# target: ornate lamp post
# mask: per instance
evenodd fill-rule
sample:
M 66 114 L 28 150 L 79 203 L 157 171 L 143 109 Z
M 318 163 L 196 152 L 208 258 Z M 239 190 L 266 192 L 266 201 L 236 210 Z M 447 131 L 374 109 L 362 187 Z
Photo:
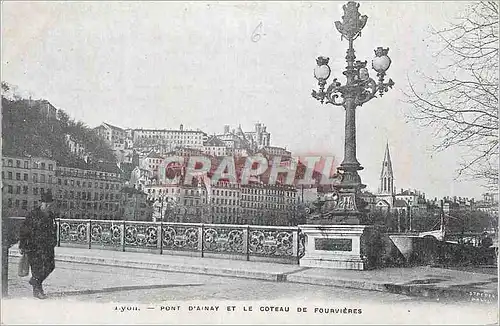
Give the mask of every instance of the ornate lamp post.
M 348 42 L 347 54 L 345 58 L 347 63 L 346 70 L 342 73 L 347 77 L 344 86 L 336 78 L 326 87 L 332 69 L 328 66 L 329 58 L 320 56 L 316 59 L 317 65 L 314 71 L 314 76 L 318 80 L 319 90 L 311 92 L 313 97 L 323 103 L 344 107 L 346 113 L 345 128 L 344 159 L 339 168 L 340 182 L 337 187 L 337 192 L 332 201 L 329 205 L 323 205 L 320 216 L 331 220 L 340 217 L 337 222 L 342 223 L 359 224 L 365 210 L 366 203 L 359 197 L 360 191 L 366 186 L 362 184 L 358 171 L 363 169 L 356 157 L 356 125 L 355 114 L 356 108 L 378 96 L 382 96 L 395 84 L 391 79 L 386 83 L 384 79 L 387 70 L 390 66 L 391 60 L 388 56 L 389 48 L 378 47 L 375 51 L 375 57 L 372 61 L 372 67 L 377 74 L 378 81 L 372 79 L 366 66 L 368 62 L 356 60 L 353 44 L 354 40 L 358 38 L 367 21 L 368 17 L 359 13 L 359 4 L 351 1 L 343 6 L 344 14 L 342 22 L 336 20 L 335 25 L 341 35 L 341 39 L 345 38 Z

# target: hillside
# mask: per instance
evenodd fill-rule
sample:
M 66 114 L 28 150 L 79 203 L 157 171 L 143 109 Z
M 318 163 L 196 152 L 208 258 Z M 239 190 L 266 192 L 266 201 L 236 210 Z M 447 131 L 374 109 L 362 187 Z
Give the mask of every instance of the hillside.
M 44 100 L 35 100 L 19 98 L 11 99 L 2 96 L 2 155 L 21 156 L 41 156 L 53 159 L 63 165 L 68 163 L 82 160 L 71 153 L 66 143 L 65 135 L 69 134 L 76 140 L 82 144 L 91 155 L 94 160 L 101 160 L 111 162 L 116 160 L 110 147 L 82 122 L 73 120 L 63 110 L 57 110 L 56 117 L 49 117 L 42 109 L 51 104 Z

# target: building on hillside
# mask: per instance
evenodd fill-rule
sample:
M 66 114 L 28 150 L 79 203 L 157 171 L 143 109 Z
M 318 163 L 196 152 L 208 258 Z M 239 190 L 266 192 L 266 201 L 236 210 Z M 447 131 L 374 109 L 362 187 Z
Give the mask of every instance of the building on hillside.
M 125 145 L 125 141 L 127 137 L 127 131 L 119 127 L 107 123 L 103 123 L 94 129 L 98 135 L 102 138 L 106 140 L 106 142 L 110 145 L 112 149 L 115 149 L 115 145 L 120 148 Z
M 286 158 L 290 158 L 292 153 L 285 148 L 276 146 L 265 146 L 261 148 L 271 156 L 280 156 Z
M 146 156 L 145 161 L 145 168 L 150 171 L 152 175 L 158 177 L 160 173 L 160 169 L 162 166 L 164 162 L 164 157 L 154 152 L 151 152 Z
M 178 130 L 158 129 L 133 129 L 132 134 L 134 145 L 139 147 L 144 146 L 158 144 L 168 144 L 171 148 L 180 147 L 185 147 L 201 149 L 203 148 L 203 144 L 207 139 L 207 134 L 199 130 L 185 130 L 182 124 L 181 124 Z
M 254 151 L 261 148 L 266 146 L 270 146 L 270 142 L 271 134 L 267 131 L 267 127 L 261 123 L 257 122 L 254 126 L 254 131 L 246 132 L 245 133 L 242 129 L 240 124 L 237 129 L 230 130 L 230 126 L 225 124 L 224 129 L 224 133 L 218 136 L 221 140 L 226 141 L 228 146 L 234 148 L 248 147 Z
M 75 139 L 72 135 L 68 134 L 65 135 L 65 140 L 68 147 L 71 153 L 72 153 L 76 156 L 83 159 L 86 155 L 87 153 L 85 147 Z
M 135 166 L 133 170 L 132 170 L 130 174 L 130 178 L 128 180 L 130 185 L 135 187 L 136 189 L 140 190 L 144 190 L 145 186 L 150 184 L 151 180 L 153 177 L 153 175 L 151 171 L 147 169 L 140 168 L 140 166 Z
M 216 156 L 228 156 L 233 154 L 233 152 L 230 147 L 227 147 L 226 144 L 215 136 L 212 136 L 204 143 L 203 152 L 209 155 Z
M 186 147 L 176 147 L 175 149 L 167 153 L 165 156 L 175 156 L 184 157 L 197 156 L 201 156 L 210 157 L 210 155 L 206 154 L 203 150 L 199 149 L 192 148 Z
M 57 110 L 49 101 L 45 100 L 37 100 L 35 101 L 31 101 L 32 103 L 34 102 L 37 104 L 35 105 L 39 107 L 40 112 L 44 117 L 45 119 L 49 120 L 53 120 L 57 119 Z
M 37 157 L 24 157 L 2 156 L 2 213 L 8 216 L 25 216 L 34 208 L 39 205 L 42 193 L 49 192 L 55 193 L 55 172 L 58 164 L 53 160 L 47 158 Z

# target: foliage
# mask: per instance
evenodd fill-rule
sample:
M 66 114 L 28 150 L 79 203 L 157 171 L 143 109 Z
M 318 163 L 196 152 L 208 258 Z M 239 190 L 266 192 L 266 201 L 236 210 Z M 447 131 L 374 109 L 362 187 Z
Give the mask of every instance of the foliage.
M 492 188 L 498 188 L 498 78 L 499 60 L 498 51 L 499 47 L 498 36 L 498 2 L 477 2 L 457 21 L 450 24 L 448 28 L 434 32 L 433 36 L 441 45 L 441 51 L 436 55 L 440 65 L 431 76 L 422 75 L 422 87 L 418 87 L 414 82 L 409 81 L 408 103 L 412 104 L 413 110 L 407 116 L 423 125 L 432 127 L 439 142 L 435 149 L 442 150 L 457 146 L 466 149 L 458 174 L 460 176 L 468 176 L 485 181 Z
M 81 122 L 73 120 L 62 110 L 57 110 L 57 119 L 45 117 L 40 110 L 41 106 L 49 102 L 40 100 L 23 99 L 16 96 L 10 99 L 2 95 L 2 134 L 3 138 L 2 149 L 4 155 L 23 156 L 44 156 L 55 160 L 63 164 L 74 161 L 81 161 L 81 159 L 72 154 L 66 143 L 66 135 L 70 134 L 72 138 L 85 147 L 86 151 L 90 153 L 93 159 L 111 162 L 116 161 L 113 152 L 105 142 L 91 129 Z M 10 91 L 7 83 L 2 82 L 2 92 Z

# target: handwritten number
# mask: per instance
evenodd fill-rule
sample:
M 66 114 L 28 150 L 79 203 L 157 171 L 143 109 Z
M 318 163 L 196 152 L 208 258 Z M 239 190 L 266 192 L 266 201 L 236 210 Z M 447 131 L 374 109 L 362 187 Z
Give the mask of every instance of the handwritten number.
M 254 30 L 252 34 L 251 39 L 254 42 L 258 42 L 264 34 L 262 32 L 263 23 L 261 21 Z

